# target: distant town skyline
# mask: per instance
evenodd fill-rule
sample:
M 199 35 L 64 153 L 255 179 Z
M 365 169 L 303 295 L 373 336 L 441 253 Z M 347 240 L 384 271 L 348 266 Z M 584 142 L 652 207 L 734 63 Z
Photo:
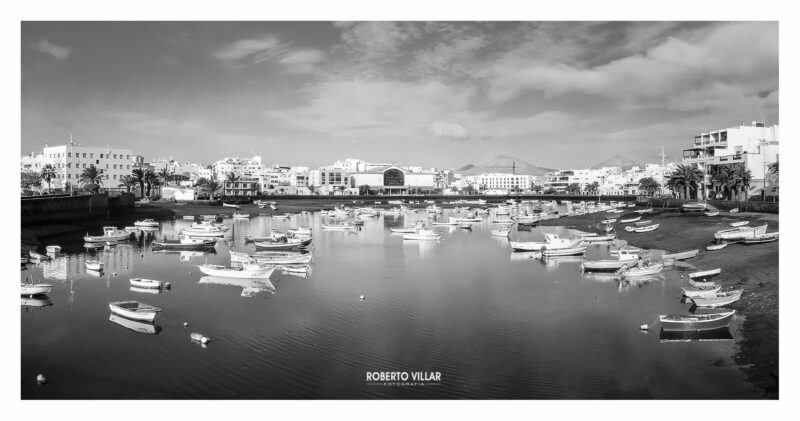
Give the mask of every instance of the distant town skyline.
M 72 133 L 77 143 L 128 147 L 149 159 L 172 156 L 181 161 L 211 163 L 226 156 L 260 155 L 268 162 L 315 167 L 350 157 L 373 161 L 446 168 L 480 164 L 502 154 L 517 157 L 536 166 L 552 168 L 585 168 L 619 155 L 646 162 L 657 162 L 663 144 L 669 161 L 675 161 L 698 133 L 765 118 L 768 125 L 778 124 L 778 22 L 97 22 L 22 22 L 22 153 L 39 152 L 45 144 L 65 144 Z

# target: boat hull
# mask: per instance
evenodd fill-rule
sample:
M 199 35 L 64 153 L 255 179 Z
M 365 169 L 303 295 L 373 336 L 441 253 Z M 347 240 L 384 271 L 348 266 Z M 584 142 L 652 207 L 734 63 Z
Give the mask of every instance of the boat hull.
M 49 294 L 54 286 L 47 284 L 35 284 L 31 285 L 21 284 L 21 296 L 30 297 L 45 295 Z
M 269 278 L 274 270 L 272 267 L 257 269 L 259 270 L 240 270 L 228 268 L 217 268 L 206 266 L 198 266 L 199 270 L 204 274 L 217 277 L 246 279 L 261 278 Z
M 111 312 L 120 316 L 133 320 L 145 321 L 149 322 L 153 322 L 158 312 L 159 311 L 154 310 L 142 311 L 136 311 L 115 305 L 114 303 L 109 303 L 109 307 Z
M 735 313 L 735 311 L 724 313 L 718 313 L 706 315 L 682 316 L 673 318 L 667 315 L 658 316 L 661 323 L 662 330 L 666 331 L 681 332 L 689 332 L 706 331 L 727 328 Z M 709 316 L 718 316 L 716 317 L 707 317 Z

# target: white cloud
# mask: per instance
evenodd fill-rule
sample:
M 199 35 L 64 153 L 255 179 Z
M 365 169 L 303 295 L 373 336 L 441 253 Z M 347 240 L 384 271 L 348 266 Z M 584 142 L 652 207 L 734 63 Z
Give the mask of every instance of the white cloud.
M 62 60 L 68 58 L 71 53 L 72 49 L 68 47 L 62 47 L 54 44 L 50 42 L 45 39 L 40 39 L 39 41 L 30 45 L 31 48 L 44 54 L 48 54 L 57 59 Z
M 458 123 L 438 120 L 431 124 L 430 128 L 434 135 L 439 138 L 462 139 L 466 139 L 469 135 L 468 131 Z
M 269 62 L 275 62 L 282 65 L 286 73 L 310 73 L 313 69 L 315 64 L 323 60 L 325 55 L 322 51 L 314 49 L 290 49 L 288 43 L 283 43 L 276 37 L 270 35 L 255 39 L 243 39 L 224 46 L 216 51 L 212 56 L 230 67 L 237 68 Z
M 309 73 L 313 70 L 313 66 L 324 59 L 325 55 L 322 51 L 313 49 L 300 50 L 290 51 L 283 55 L 278 61 L 278 63 L 282 64 L 288 73 Z

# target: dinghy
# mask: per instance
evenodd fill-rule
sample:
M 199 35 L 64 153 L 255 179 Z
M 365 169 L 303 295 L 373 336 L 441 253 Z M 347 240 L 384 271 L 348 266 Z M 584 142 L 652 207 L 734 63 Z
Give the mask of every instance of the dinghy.
M 738 241 L 739 243 L 750 244 L 754 244 L 770 242 L 778 240 L 778 232 L 771 232 L 773 233 L 768 233 L 750 238 L 746 238 Z
M 431 230 L 421 229 L 417 232 L 404 234 L 403 237 L 404 240 L 438 240 L 441 238 L 441 234 L 437 234 L 437 233 Z
M 130 281 L 130 285 L 133 287 L 147 289 L 160 289 L 162 285 L 161 281 L 148 279 L 138 278 L 132 278 L 128 281 Z
M 239 206 L 234 204 L 222 203 L 222 206 L 225 207 L 229 207 L 237 209 L 239 209 Z
M 87 270 L 102 271 L 103 269 L 104 263 L 98 260 L 89 260 L 85 261 L 85 266 Z
M 141 302 L 130 300 L 132 301 L 118 301 L 109 303 L 109 307 L 111 312 L 129 319 L 146 321 L 151 322 L 154 320 L 158 312 L 163 311 L 160 309 Z
M 510 229 L 506 227 L 507 228 L 494 229 L 490 231 L 492 236 L 504 237 L 508 237 L 510 234 Z
M 767 224 L 756 227 L 739 227 L 718 231 L 714 234 L 714 238 L 718 240 L 737 241 L 755 237 L 762 236 L 766 233 L 767 228 Z
M 739 300 L 744 290 L 731 290 L 733 291 L 719 292 L 712 295 L 707 295 L 699 297 L 695 297 L 691 298 L 694 303 L 697 307 L 714 308 L 725 306 Z
M 711 211 L 709 212 L 704 212 L 705 215 L 709 217 L 718 216 L 720 212 L 718 211 Z
M 151 243 L 154 250 L 155 249 L 191 250 L 198 250 L 215 248 L 216 243 L 216 239 L 212 238 L 192 238 L 186 235 L 181 235 L 178 240 L 167 240 L 157 241 L 155 240 Z
M 749 224 L 749 222 L 747 219 L 746 221 L 742 221 L 730 223 L 729 226 L 734 227 L 739 227 L 744 226 Z
M 604 235 L 603 236 L 597 235 L 586 236 L 582 237 L 583 241 L 588 242 L 586 243 L 604 242 L 611 241 L 615 239 L 616 237 L 616 233 L 612 234 Z
M 629 267 L 628 265 L 624 265 L 616 272 L 624 277 L 637 277 L 653 275 L 660 273 L 664 267 L 663 263 L 659 262 L 654 264 L 647 264 L 640 266 L 635 266 Z
M 254 244 L 257 249 L 275 250 L 298 250 L 303 249 L 307 247 L 311 244 L 312 240 L 311 238 L 303 240 L 297 239 L 288 239 L 284 242 L 279 241 L 275 242 L 255 242 Z
M 697 203 L 686 203 L 681 206 L 681 211 L 685 212 L 689 212 L 704 211 L 706 210 L 708 206 L 706 203 L 699 202 Z
M 219 265 L 207 264 L 197 266 L 202 273 L 216 277 L 245 278 L 269 278 L 274 270 L 274 267 L 250 263 L 246 263 L 240 268 L 227 267 Z
M 659 315 L 659 320 L 664 331 L 681 331 L 685 332 L 704 331 L 725 328 L 727 328 L 735 313 L 735 309 L 727 312 L 703 314 L 683 315 Z
M 712 269 L 708 270 L 689 273 L 688 276 L 691 279 L 698 279 L 719 275 L 721 272 L 721 268 L 715 268 L 717 269 Z
M 233 217 L 235 219 L 250 219 L 252 215 L 248 214 L 238 213 L 239 212 L 234 212 Z
M 581 265 L 581 270 L 586 271 L 615 271 L 627 265 L 630 266 L 636 264 L 639 259 L 639 255 L 626 249 L 620 249 L 617 253 L 618 258 L 614 259 L 588 260 Z
M 730 210 L 729 213 L 737 213 L 739 212 L 739 208 L 734 208 Z
M 391 233 L 412 233 L 416 232 L 419 228 L 415 228 L 411 227 L 413 228 L 390 228 Z
M 53 287 L 53 285 L 47 284 L 21 283 L 21 296 L 27 297 L 31 297 L 49 294 Z
M 312 254 L 310 253 L 303 254 L 277 253 L 270 252 L 266 254 L 260 254 L 250 255 L 241 252 L 229 251 L 231 256 L 231 263 L 243 264 L 250 263 L 254 261 L 260 264 L 306 264 L 311 262 L 312 258 Z
M 159 223 L 156 221 L 152 219 L 145 219 L 141 221 L 136 221 L 134 222 L 134 226 L 141 227 L 158 227 Z
M 634 228 L 634 232 L 639 233 L 650 232 L 655 230 L 659 228 L 660 224 L 656 224 L 647 226 L 642 227 Z
M 695 257 L 699 254 L 699 249 L 694 249 L 696 250 L 692 250 L 662 255 L 661 258 L 664 260 L 683 260 Z
M 570 248 L 552 249 L 545 249 L 541 251 L 542 257 L 572 256 L 576 256 L 583 255 L 587 249 L 587 245 L 578 245 L 580 246 Z
M 722 249 L 726 247 L 729 243 L 722 243 L 720 244 L 707 246 L 706 249 L 709 251 L 714 251 Z
M 681 288 L 682 295 L 688 298 L 695 298 L 708 296 L 712 296 L 721 290 L 721 285 L 713 284 L 709 285 L 698 285 L 691 288 Z

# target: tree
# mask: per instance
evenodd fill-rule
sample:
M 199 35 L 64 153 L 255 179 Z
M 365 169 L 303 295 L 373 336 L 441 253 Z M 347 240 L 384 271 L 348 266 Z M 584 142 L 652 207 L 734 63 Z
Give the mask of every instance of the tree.
M 147 185 L 147 197 L 151 197 L 153 191 L 156 187 L 160 185 L 160 181 L 158 177 L 154 172 L 150 170 L 146 170 L 144 173 L 144 180 Z
M 286 190 L 282 187 L 278 189 L 281 194 L 284 194 L 285 191 Z
M 156 173 L 156 176 L 161 180 L 162 180 L 163 185 L 169 185 L 169 179 L 171 175 L 167 165 L 165 164 L 164 168 L 160 170 Z
M 213 176 L 211 179 L 202 178 L 198 180 L 198 185 L 205 191 L 209 193 L 209 199 L 213 201 L 215 193 L 222 188 L 222 185 Z
M 724 165 L 715 165 L 711 167 L 710 176 L 715 193 L 718 194 L 722 191 L 723 195 L 729 190 L 731 177 L 732 175 L 733 169 L 729 163 Z
M 679 164 L 669 177 L 667 183 L 667 187 L 677 193 L 684 192 L 684 199 L 690 199 L 690 190 L 697 190 L 697 188 L 702 182 L 704 178 L 704 173 L 694 164 Z
M 316 188 L 316 186 L 310 185 L 309 184 L 308 188 L 310 192 L 312 195 L 315 194 Z
M 140 185 L 140 196 L 143 197 L 145 196 L 145 171 L 141 168 L 133 168 L 131 176 L 133 179 L 134 183 Z
M 471 184 L 467 184 L 463 190 L 466 194 L 471 195 L 473 195 L 475 191 L 475 190 L 474 186 Z
M 639 190 L 644 193 L 651 196 L 658 190 L 661 186 L 656 180 L 651 177 L 647 177 L 639 179 Z
M 370 190 L 370 189 L 369 185 L 360 185 L 359 188 L 359 195 L 368 195 Z
M 21 188 L 26 189 L 30 186 L 40 186 L 42 181 L 40 174 L 36 172 L 24 171 L 19 174 L 21 174 Z
M 580 194 L 581 190 L 580 185 L 577 183 L 570 183 L 566 188 L 566 193 L 575 195 Z
M 744 200 L 747 201 L 747 192 L 750 186 L 752 179 L 751 171 L 745 167 L 746 166 L 742 163 L 732 165 L 733 169 L 729 181 L 729 185 L 735 193 L 737 201 L 741 201 L 741 195 L 744 194 Z
M 341 185 L 336 188 L 340 191 L 341 196 L 342 195 L 344 195 L 344 191 L 345 191 L 347 187 L 343 185 Z
M 599 181 L 595 181 L 591 183 L 587 183 L 585 187 L 585 191 L 591 194 L 597 194 L 599 191 L 600 187 L 599 186 Z
M 80 184 L 86 189 L 95 193 L 99 192 L 100 187 L 103 183 L 103 170 L 99 169 L 93 164 L 83 170 L 79 178 Z
M 137 184 L 136 180 L 131 175 L 128 175 L 120 177 L 118 187 L 125 187 L 127 193 L 130 193 L 131 187 L 136 186 Z
M 52 164 L 46 164 L 42 169 L 40 173 L 40 178 L 45 181 L 48 185 L 48 192 L 52 193 L 52 188 L 51 183 L 52 179 L 56 177 L 56 173 L 55 169 Z
M 533 191 L 538 194 L 542 192 L 543 190 L 543 186 L 539 185 L 534 185 L 532 188 Z
M 779 178 L 779 161 L 778 163 L 777 161 L 773 163 L 768 165 L 768 173 L 771 179 L 776 183 L 778 182 Z
M 234 183 L 240 180 L 241 177 L 232 172 L 228 172 L 230 173 L 226 174 L 226 179 L 225 181 L 229 183 Z
M 548 189 L 544 190 L 544 192 L 543 193 L 547 195 L 556 194 L 557 192 L 556 188 L 550 187 Z

